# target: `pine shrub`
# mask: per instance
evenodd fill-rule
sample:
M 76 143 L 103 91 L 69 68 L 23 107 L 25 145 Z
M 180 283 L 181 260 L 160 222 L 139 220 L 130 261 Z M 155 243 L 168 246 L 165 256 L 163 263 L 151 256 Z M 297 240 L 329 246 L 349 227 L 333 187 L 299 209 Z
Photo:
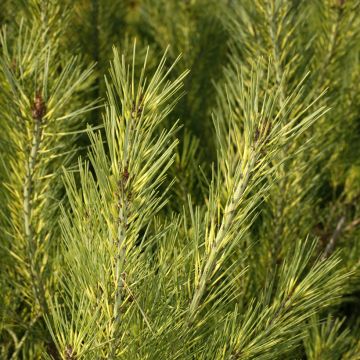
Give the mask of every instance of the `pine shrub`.
M 242 360 L 259 359 L 360 360 L 360 207 L 360 0 L 351 0 L 17 0 L 1 0 L 0 5 L 0 349 L 0 359 L 117 359 Z

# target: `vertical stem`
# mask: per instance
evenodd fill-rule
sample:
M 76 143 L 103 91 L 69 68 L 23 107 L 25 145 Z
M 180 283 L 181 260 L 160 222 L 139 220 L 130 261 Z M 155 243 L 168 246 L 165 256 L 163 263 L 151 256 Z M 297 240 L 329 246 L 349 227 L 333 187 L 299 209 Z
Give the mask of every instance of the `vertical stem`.
M 36 258 L 37 256 L 37 243 L 36 238 L 34 235 L 32 223 L 33 212 L 34 184 L 34 174 L 42 135 L 41 118 L 34 119 L 34 127 L 30 151 L 28 159 L 25 164 L 26 172 L 23 188 L 23 205 L 24 225 L 24 229 L 27 247 L 27 254 L 29 259 L 31 279 L 35 298 L 38 302 L 43 312 L 47 312 L 47 305 L 46 303 L 44 289 L 41 278 L 38 271 Z
M 281 109 L 284 109 L 284 105 L 286 100 L 286 89 L 284 85 L 284 71 L 281 60 L 281 50 L 277 36 L 278 28 L 278 15 L 276 10 L 274 1 L 272 1 L 268 8 L 268 20 L 270 25 L 269 29 L 275 68 L 276 83 L 280 91 L 279 103 Z M 274 243 L 271 250 L 272 262 L 275 265 L 277 258 L 277 254 L 279 253 L 281 244 L 280 238 L 282 234 L 284 226 L 282 216 L 285 204 L 283 197 L 281 197 L 276 199 L 276 212 L 274 216 Z M 285 177 L 284 165 L 282 162 L 278 169 L 280 175 L 279 184 L 279 188 L 283 189 L 285 186 L 284 176 Z M 282 157 L 286 156 L 281 149 Z M 284 110 L 282 110 L 282 115 L 284 115 Z M 271 269 L 275 268 L 273 265 Z
M 129 204 L 126 191 L 125 189 L 128 178 L 128 171 L 126 167 L 118 184 L 118 212 L 117 227 L 116 246 L 115 277 L 116 285 L 114 303 L 113 326 L 112 334 L 115 341 L 112 343 L 110 359 L 114 359 L 118 342 L 116 338 L 120 322 L 120 309 L 122 302 L 122 295 L 123 291 L 125 274 L 123 271 L 125 260 L 125 249 L 126 233 L 128 225 L 128 208 Z
M 118 225 L 117 232 L 117 250 L 116 269 L 116 273 L 117 287 L 115 295 L 115 300 L 114 317 L 115 323 L 118 323 L 120 319 L 120 314 L 119 309 L 121 305 L 123 282 L 122 280 L 121 269 L 123 266 L 124 261 L 125 253 L 124 245 L 126 237 L 127 216 L 126 209 L 127 205 L 125 200 L 125 202 L 119 202 Z

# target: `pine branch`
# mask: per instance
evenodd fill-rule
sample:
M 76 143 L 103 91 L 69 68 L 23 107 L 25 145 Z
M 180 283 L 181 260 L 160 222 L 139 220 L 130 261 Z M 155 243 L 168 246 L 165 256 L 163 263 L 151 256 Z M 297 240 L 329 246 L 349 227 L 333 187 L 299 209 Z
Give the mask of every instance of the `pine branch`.
M 231 249 L 239 243 L 254 219 L 253 213 L 268 189 L 273 184 L 258 186 L 267 179 L 271 178 L 273 171 L 280 165 L 276 164 L 271 166 L 272 160 L 276 158 L 290 140 L 303 130 L 297 121 L 298 117 L 291 119 L 287 124 L 283 125 L 288 117 L 287 107 L 292 108 L 297 101 L 298 93 L 293 94 L 285 100 L 286 107 L 280 108 L 276 113 L 275 106 L 276 100 L 281 94 L 281 90 L 277 89 L 276 93 L 264 98 L 263 103 L 258 104 L 262 72 L 259 64 L 250 76 L 251 82 L 249 87 L 245 88 L 245 78 L 239 78 L 239 91 L 228 94 L 227 99 L 238 93 L 242 94 L 241 104 L 245 112 L 238 114 L 244 116 L 243 122 L 244 130 L 240 129 L 239 124 L 230 109 L 230 119 L 219 118 L 216 125 L 220 144 L 220 165 L 223 161 L 224 177 L 223 183 L 234 184 L 229 187 L 229 193 L 221 220 L 220 228 L 217 232 L 211 231 L 205 241 L 208 251 L 200 266 L 201 268 L 189 308 L 189 317 L 192 322 L 201 300 L 214 275 L 214 269 L 216 262 L 218 269 L 225 260 Z M 323 109 L 303 119 L 302 125 L 306 129 L 321 116 Z M 240 133 L 243 137 L 243 144 L 236 138 Z M 249 187 L 254 195 L 245 198 L 249 192 Z M 233 154 L 227 151 L 233 146 Z M 228 141 L 233 138 L 234 144 Z M 230 104 L 237 102 L 233 99 Z
M 246 168 L 245 174 L 243 175 L 243 179 L 237 186 L 232 198 L 225 208 L 224 214 L 220 228 L 213 243 L 212 243 L 210 252 L 207 258 L 202 272 L 200 276 L 199 283 L 193 295 L 189 309 L 189 319 L 193 318 L 206 289 L 206 285 L 213 272 L 217 258 L 222 246 L 224 239 L 233 223 L 236 216 L 236 212 L 239 203 L 249 183 L 251 174 L 254 169 L 256 161 L 256 155 L 254 152 L 249 155 L 249 163 Z
M 42 98 L 41 94 L 37 94 L 34 101 L 33 113 L 32 115 L 34 123 L 33 137 L 28 160 L 25 165 L 26 171 L 23 188 L 23 198 L 24 228 L 28 251 L 27 255 L 30 266 L 30 271 L 32 279 L 32 283 L 35 298 L 38 302 L 44 315 L 48 313 L 45 295 L 44 285 L 40 275 L 39 267 L 36 262 L 37 254 L 37 245 L 33 233 L 33 212 L 32 205 L 34 198 L 33 189 L 34 191 L 34 180 L 35 168 L 37 164 L 37 160 L 42 136 L 42 122 L 46 112 L 46 106 Z
M 172 82 L 166 80 L 173 66 L 165 68 L 165 55 L 161 60 L 151 79 L 146 81 L 146 58 L 138 80 L 135 71 L 135 49 L 134 45 L 132 67 L 128 68 L 124 58 L 114 48 L 114 60 L 111 64 L 110 78 L 106 80 L 108 95 L 104 118 L 105 142 L 99 132 L 88 130 L 92 145 L 89 154 L 93 176 L 88 164 L 80 162 L 79 171 L 81 188 L 77 189 L 74 175 L 65 171 L 65 182 L 72 212 L 64 211 L 62 230 L 64 245 L 63 251 L 65 263 L 63 267 L 62 286 L 71 297 L 67 295 L 61 298 L 68 313 L 59 314 L 56 309 L 56 304 L 52 305 L 52 317 L 48 319 L 48 324 L 60 354 L 69 346 L 77 354 L 91 354 L 94 348 L 96 353 L 111 358 L 117 358 L 129 341 L 123 335 L 127 325 L 136 313 L 151 333 L 153 326 L 133 287 L 148 277 L 136 245 L 143 229 L 149 228 L 154 217 L 165 204 L 164 194 L 159 192 L 167 171 L 174 160 L 174 151 L 177 141 L 173 140 L 177 127 L 177 123 L 168 130 L 159 128 L 174 106 L 186 72 Z M 74 298 L 85 302 L 92 309 L 99 309 L 96 315 L 86 310 L 82 313 L 86 321 L 75 329 L 68 316 L 81 309 L 73 306 Z M 91 336 L 87 335 L 88 323 L 96 321 L 101 328 L 94 328 Z M 150 246 L 145 235 L 143 247 Z M 79 272 L 86 267 L 86 273 Z

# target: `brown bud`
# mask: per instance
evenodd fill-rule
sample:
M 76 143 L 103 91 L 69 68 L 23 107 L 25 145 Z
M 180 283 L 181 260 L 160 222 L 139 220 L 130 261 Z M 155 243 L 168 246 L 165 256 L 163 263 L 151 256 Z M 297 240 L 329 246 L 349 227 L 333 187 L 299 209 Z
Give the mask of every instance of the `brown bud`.
M 125 167 L 123 174 L 123 178 L 125 182 L 127 182 L 129 178 L 129 174 L 128 167 Z
M 41 92 L 37 92 L 36 97 L 35 95 L 34 102 L 32 108 L 32 116 L 34 120 L 42 120 L 46 113 L 46 106 L 41 94 L 39 93 Z
M 73 349 L 71 345 L 67 345 L 65 349 L 65 359 L 68 360 L 76 360 L 76 353 Z
M 143 111 L 143 107 L 140 105 L 137 110 L 137 116 L 138 118 L 142 116 L 141 115 Z

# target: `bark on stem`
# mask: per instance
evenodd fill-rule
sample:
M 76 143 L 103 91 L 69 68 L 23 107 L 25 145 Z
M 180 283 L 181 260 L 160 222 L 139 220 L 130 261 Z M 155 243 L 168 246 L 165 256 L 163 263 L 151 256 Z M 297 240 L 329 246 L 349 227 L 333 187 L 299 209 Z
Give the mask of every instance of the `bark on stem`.
M 337 240 L 341 234 L 342 231 L 346 220 L 345 216 L 341 216 L 338 222 L 335 230 L 333 234 L 329 240 L 322 256 L 322 258 L 323 260 L 329 257 L 334 250 L 336 243 Z
M 115 340 L 111 348 L 111 353 L 109 358 L 111 359 L 115 358 L 115 353 L 117 348 L 118 340 L 115 338 L 119 329 L 120 319 L 120 309 L 122 301 L 122 295 L 125 281 L 122 277 L 126 275 L 123 271 L 125 260 L 125 243 L 127 234 L 128 220 L 128 208 L 129 206 L 128 195 L 126 191 L 126 184 L 130 175 L 126 166 L 122 175 L 122 177 L 118 183 L 118 212 L 116 242 L 115 276 L 116 285 L 114 301 L 113 327 L 112 331 L 112 335 Z
M 34 182 L 34 175 L 42 134 L 42 117 L 34 118 L 34 127 L 31 145 L 30 153 L 25 165 L 26 171 L 23 188 L 23 203 L 24 227 L 27 250 L 27 255 L 29 259 L 30 271 L 31 278 L 34 295 L 44 313 L 47 313 L 47 303 L 46 305 L 44 286 L 41 277 L 37 268 L 36 259 L 36 255 L 37 245 L 33 230 L 32 220 L 33 214 Z

